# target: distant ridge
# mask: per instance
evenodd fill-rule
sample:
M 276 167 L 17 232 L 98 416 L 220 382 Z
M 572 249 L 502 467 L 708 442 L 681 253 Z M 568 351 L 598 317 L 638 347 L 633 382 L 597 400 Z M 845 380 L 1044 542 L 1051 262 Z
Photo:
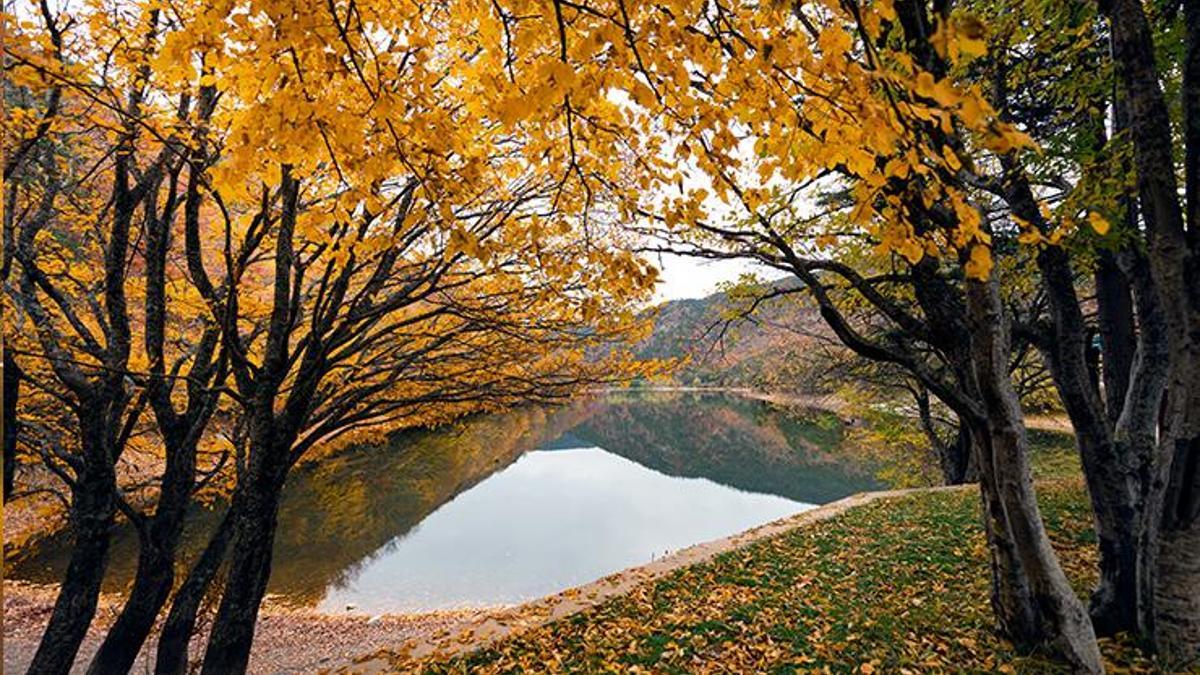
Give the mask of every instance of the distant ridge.
M 792 278 L 755 287 L 743 287 L 734 292 L 718 292 L 703 298 L 668 301 L 654 308 L 655 326 L 650 336 L 634 349 L 640 358 L 687 358 L 688 362 L 672 377 L 677 384 L 695 386 L 731 386 L 785 390 L 803 390 L 812 388 L 813 361 L 822 351 L 832 335 L 814 307 L 804 301 L 801 293 L 784 295 L 764 301 L 756 307 L 751 319 L 739 319 L 750 307 L 749 293 L 764 295 L 782 289 L 796 288 L 798 283 Z

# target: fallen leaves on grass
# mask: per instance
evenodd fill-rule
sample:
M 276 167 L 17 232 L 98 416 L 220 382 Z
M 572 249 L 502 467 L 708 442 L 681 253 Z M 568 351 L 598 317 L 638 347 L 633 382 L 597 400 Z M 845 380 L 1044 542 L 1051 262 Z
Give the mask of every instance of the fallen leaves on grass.
M 834 519 L 799 528 L 681 570 L 577 615 L 512 636 L 481 650 L 461 656 L 413 661 L 385 653 L 381 657 L 398 671 L 438 673 L 579 672 L 729 673 L 990 671 L 995 672 L 1057 672 L 1059 666 L 1039 655 L 1021 655 L 995 634 L 989 603 L 987 551 L 979 523 L 977 495 L 971 492 L 921 494 L 858 507 Z M 1084 593 L 1095 581 L 1095 549 L 1086 497 L 1078 479 L 1041 484 L 1040 501 L 1053 541 L 1076 588 Z M 1152 664 L 1124 642 L 1103 641 L 1103 649 L 1113 671 L 1150 673 Z

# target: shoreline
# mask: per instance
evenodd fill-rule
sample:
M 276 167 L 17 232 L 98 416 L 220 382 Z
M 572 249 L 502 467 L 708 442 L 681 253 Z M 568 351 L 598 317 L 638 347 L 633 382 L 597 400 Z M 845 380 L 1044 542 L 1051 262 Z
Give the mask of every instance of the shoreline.
M 434 611 L 421 613 L 329 613 L 272 601 L 268 598 L 260 612 L 248 673 L 308 673 L 333 667 L 363 654 L 414 639 L 434 639 L 437 635 L 448 633 L 501 609 L 491 608 Z M 31 661 L 52 608 L 58 587 L 5 579 L 3 585 L 4 635 L 3 672 L 23 672 Z M 104 593 L 71 673 L 84 671 L 107 630 L 115 620 L 123 595 L 118 593 Z M 211 615 L 199 620 L 200 629 L 190 645 L 188 658 L 196 660 L 202 657 Z M 152 672 L 156 636 L 152 635 L 134 664 L 134 672 Z
M 448 650 L 452 653 L 479 647 L 518 630 L 534 627 L 593 606 L 642 582 L 752 542 L 769 534 L 815 522 L 879 498 L 931 489 L 862 493 L 713 541 L 696 544 L 648 564 L 623 570 L 583 585 L 518 605 L 428 612 L 367 614 L 355 611 L 329 613 L 268 599 L 260 614 L 249 672 L 255 673 L 308 672 L 319 669 L 354 667 L 373 654 L 407 652 L 415 656 Z M 21 672 L 31 660 L 59 587 L 7 579 L 3 580 L 4 636 L 3 664 L 5 672 Z M 695 392 L 731 395 L 778 405 L 814 408 L 845 417 L 845 404 L 833 395 L 804 395 L 731 387 L 665 387 L 589 390 L 590 394 Z M 123 593 L 105 593 L 80 653 L 80 672 L 85 666 L 119 611 Z M 1028 428 L 1070 433 L 1070 426 L 1061 416 L 1027 415 Z M 204 619 L 189 651 L 192 659 L 200 657 L 208 631 Z M 153 635 L 136 664 L 150 670 L 154 645 Z M 12 524 L 13 511 L 26 511 L 22 516 L 36 516 L 35 509 L 15 509 L 6 504 L 6 531 Z
M 432 657 L 440 660 L 485 648 L 503 639 L 550 623 L 598 606 L 611 599 L 629 592 L 637 586 L 658 580 L 680 569 L 707 562 L 723 553 L 740 549 L 762 540 L 832 519 L 853 509 L 880 501 L 920 494 L 969 491 L 977 488 L 976 484 L 862 492 L 724 537 L 693 545 L 646 564 L 627 568 L 585 584 L 505 609 L 497 610 L 468 621 L 455 629 L 394 642 L 389 648 L 361 652 L 359 656 L 335 666 L 333 673 L 372 673 L 397 672 L 397 665 Z

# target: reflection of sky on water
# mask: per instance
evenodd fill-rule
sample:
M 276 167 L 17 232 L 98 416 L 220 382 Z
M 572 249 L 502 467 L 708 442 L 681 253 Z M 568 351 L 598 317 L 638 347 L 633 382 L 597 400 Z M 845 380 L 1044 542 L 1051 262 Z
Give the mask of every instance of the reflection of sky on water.
M 363 612 L 410 611 L 514 603 L 559 591 L 650 560 L 669 551 L 727 535 L 812 507 L 783 497 L 746 492 L 702 478 L 671 477 L 604 450 L 596 447 L 526 453 L 515 463 L 459 495 L 425 518 L 415 529 L 393 540 L 363 563 L 349 580 L 329 587 L 318 608 L 336 612 L 350 605 Z
M 560 408 L 527 407 L 498 415 L 481 415 L 443 429 L 400 433 L 384 445 L 351 449 L 297 470 L 289 477 L 281 505 L 268 593 L 288 603 L 339 610 L 352 603 L 369 612 L 519 601 L 582 583 L 688 545 L 720 537 L 801 509 L 804 504 L 823 504 L 860 491 L 878 488 L 869 467 L 858 466 L 840 451 L 844 428 L 834 415 L 788 411 L 760 402 L 730 396 L 644 393 L 601 396 Z M 50 538 L 5 571 L 9 577 L 40 583 L 57 583 L 70 557 L 70 538 L 64 533 Z M 104 590 L 119 593 L 129 588 L 137 561 L 137 534 L 128 524 L 115 527 Z M 180 572 L 199 554 L 221 517 L 223 505 L 193 510 L 183 537 Z

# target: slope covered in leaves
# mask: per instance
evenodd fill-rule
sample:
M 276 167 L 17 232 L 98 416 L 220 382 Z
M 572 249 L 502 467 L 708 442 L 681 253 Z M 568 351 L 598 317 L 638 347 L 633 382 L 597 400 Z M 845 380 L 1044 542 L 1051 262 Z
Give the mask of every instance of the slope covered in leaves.
M 520 634 L 488 649 L 454 659 L 392 664 L 399 670 L 435 673 L 492 672 L 916 672 L 945 671 L 1056 672 L 1056 665 L 1036 655 L 1022 657 L 994 635 L 988 601 L 987 554 L 978 518 L 978 496 L 973 489 L 959 492 L 920 494 L 856 508 L 832 520 L 795 530 L 676 573 L 575 617 Z M 1077 590 L 1083 593 L 1094 581 L 1095 552 L 1086 497 L 1079 480 L 1061 479 L 1041 485 L 1040 496 L 1051 537 Z M 1106 643 L 1103 652 L 1115 670 L 1152 671 L 1151 665 L 1126 644 Z

